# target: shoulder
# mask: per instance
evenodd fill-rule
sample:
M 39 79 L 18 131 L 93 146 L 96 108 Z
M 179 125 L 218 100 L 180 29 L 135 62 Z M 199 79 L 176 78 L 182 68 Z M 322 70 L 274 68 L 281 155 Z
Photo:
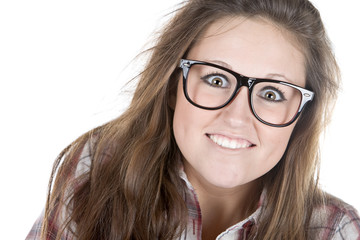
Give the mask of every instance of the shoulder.
M 326 199 L 323 205 L 316 208 L 314 210 L 310 224 L 310 232 L 316 232 L 319 237 L 318 239 L 331 239 L 335 240 L 340 239 L 360 239 L 360 219 L 358 213 L 356 209 L 350 205 L 335 197 L 327 194 Z
M 68 200 L 63 200 L 64 205 L 54 204 L 49 206 L 49 211 L 47 217 L 45 217 L 45 211 L 43 211 L 39 218 L 36 221 L 27 236 L 25 240 L 34 240 L 43 239 L 41 238 L 44 222 L 46 222 L 47 228 L 45 239 L 55 239 L 59 232 L 61 239 L 73 239 L 72 232 L 65 229 L 62 230 L 63 225 L 67 222 L 67 217 L 70 212 L 66 209 L 69 204 L 70 195 L 74 193 L 74 189 L 81 183 L 80 178 L 89 172 L 91 165 L 92 148 L 93 142 L 89 140 L 77 149 L 76 154 L 71 154 L 71 146 L 65 149 L 60 155 L 54 166 L 60 166 L 60 169 L 52 173 L 53 177 L 57 180 L 51 181 L 57 184 L 52 190 L 57 189 L 58 193 L 54 198 L 59 199 L 61 195 L 60 190 L 64 190 L 63 194 L 67 196 L 62 198 Z M 54 202 L 57 203 L 58 199 Z M 71 155 L 71 159 L 69 159 Z
M 60 154 L 60 156 L 58 164 L 54 164 L 59 168 L 56 177 L 60 175 L 60 177 L 65 175 L 66 179 L 76 179 L 89 172 L 94 158 L 93 158 L 95 153 L 98 139 L 97 136 L 87 136 L 80 138 L 74 142 Z

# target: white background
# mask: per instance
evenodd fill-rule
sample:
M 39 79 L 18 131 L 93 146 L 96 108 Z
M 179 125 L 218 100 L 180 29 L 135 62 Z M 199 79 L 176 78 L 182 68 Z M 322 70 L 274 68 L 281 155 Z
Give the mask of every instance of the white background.
M 119 115 L 125 107 L 131 95 L 122 88 L 127 81 L 137 73 L 132 66 L 142 67 L 132 60 L 150 41 L 155 29 L 159 27 L 178 0 L 128 1 L 92 1 L 76 0 L 48 1 L 2 0 L 0 4 L 0 192 L 0 239 L 24 239 L 33 223 L 44 207 L 48 180 L 53 162 L 58 153 L 81 134 Z M 360 195 L 358 189 L 360 134 L 359 118 L 360 74 L 360 39 L 358 27 L 360 20 L 359 12 L 360 2 L 351 0 L 338 1 L 330 0 L 314 0 L 314 4 L 319 8 L 331 39 L 343 74 L 343 87 L 331 126 L 324 139 L 321 183 L 326 190 L 360 209 Z

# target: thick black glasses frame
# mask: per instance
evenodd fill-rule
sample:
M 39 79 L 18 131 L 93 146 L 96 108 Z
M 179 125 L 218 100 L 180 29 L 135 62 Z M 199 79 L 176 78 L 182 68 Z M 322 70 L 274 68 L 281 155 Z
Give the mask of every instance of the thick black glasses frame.
M 283 127 L 288 126 L 294 122 L 297 119 L 307 103 L 312 100 L 314 96 L 314 92 L 296 85 L 287 82 L 276 80 L 257 78 L 247 77 L 240 74 L 224 67 L 216 64 L 200 61 L 184 59 L 181 59 L 179 67 L 183 69 L 183 88 L 184 94 L 187 100 L 193 105 L 202 109 L 209 110 L 217 110 L 222 108 L 229 104 L 235 98 L 239 91 L 242 86 L 246 86 L 249 91 L 249 102 L 251 110 L 254 116 L 261 122 L 267 125 L 275 127 Z M 217 107 L 206 107 L 199 105 L 192 101 L 188 94 L 187 89 L 187 79 L 189 71 L 192 65 L 205 65 L 215 67 L 225 71 L 233 75 L 237 80 L 237 85 L 234 92 L 229 99 L 229 100 L 222 105 Z M 253 88 L 256 84 L 262 82 L 279 83 L 288 86 L 292 87 L 300 91 L 302 95 L 301 103 L 295 116 L 288 122 L 284 124 L 273 124 L 265 121 L 258 116 L 255 111 L 253 105 L 251 97 Z

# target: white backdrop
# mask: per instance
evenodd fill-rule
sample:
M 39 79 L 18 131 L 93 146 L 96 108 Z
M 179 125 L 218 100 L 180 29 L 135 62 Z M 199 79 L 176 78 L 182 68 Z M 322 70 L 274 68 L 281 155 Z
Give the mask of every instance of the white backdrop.
M 136 74 L 131 61 L 151 39 L 152 34 L 166 18 L 165 16 L 179 0 L 127 1 L 101 1 L 69 0 L 57 1 L 35 0 L 31 1 L 19 0 L 2 0 L 0 4 L 0 107 L 1 111 L 0 124 L 0 235 L 2 239 L 24 239 L 33 223 L 44 207 L 48 180 L 54 159 L 64 147 L 81 134 L 117 116 L 126 106 L 131 94 L 123 92 L 122 86 Z M 352 0 L 337 1 L 325 0 L 314 0 L 314 4 L 319 8 L 331 39 L 343 74 L 343 87 L 331 126 L 324 139 L 321 183 L 326 190 L 360 209 L 360 195 L 358 189 L 360 158 L 358 152 L 360 147 L 359 104 L 360 82 L 359 75 L 360 36 L 358 28 L 360 3 Z

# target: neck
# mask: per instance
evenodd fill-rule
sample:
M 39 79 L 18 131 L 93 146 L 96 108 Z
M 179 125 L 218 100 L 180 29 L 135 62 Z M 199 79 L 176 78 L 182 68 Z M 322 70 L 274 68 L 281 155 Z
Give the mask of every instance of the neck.
M 185 168 L 189 180 L 196 191 L 201 209 L 202 219 L 202 239 L 214 239 L 222 232 L 226 230 L 226 229 L 251 215 L 256 209 L 260 198 L 261 190 L 260 179 L 232 188 L 222 188 L 213 185 L 204 179 L 193 174 Z

